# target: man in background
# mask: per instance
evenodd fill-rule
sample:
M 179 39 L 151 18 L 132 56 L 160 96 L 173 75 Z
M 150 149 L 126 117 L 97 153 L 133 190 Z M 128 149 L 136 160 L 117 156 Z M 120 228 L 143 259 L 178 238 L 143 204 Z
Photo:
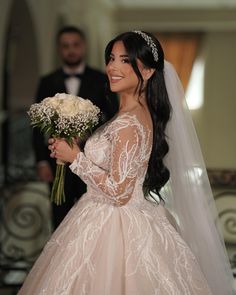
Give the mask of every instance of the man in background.
M 58 33 L 57 38 L 58 53 L 62 63 L 62 67 L 47 75 L 41 78 L 38 88 L 35 102 L 39 102 L 46 97 L 54 96 L 57 93 L 66 93 L 90 99 L 102 112 L 100 124 L 110 119 L 118 110 L 118 102 L 117 97 L 109 92 L 109 87 L 107 78 L 105 74 L 89 66 L 86 62 L 86 39 L 83 31 L 73 26 L 63 27 Z M 86 185 L 79 177 L 73 174 L 67 165 L 65 179 L 65 188 L 66 202 L 61 205 L 52 204 L 53 224 L 55 229 L 57 227 L 74 204 L 86 190 Z M 38 130 L 34 130 L 33 137 L 33 143 L 36 157 L 37 173 L 40 180 L 52 184 L 54 178 L 54 174 L 56 166 L 55 159 L 50 158 L 50 151 L 48 150 L 47 141 Z

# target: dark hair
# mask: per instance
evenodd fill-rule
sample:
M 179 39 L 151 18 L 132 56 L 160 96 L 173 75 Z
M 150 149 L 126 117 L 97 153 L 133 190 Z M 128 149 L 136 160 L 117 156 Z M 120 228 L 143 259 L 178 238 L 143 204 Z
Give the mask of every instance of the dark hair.
M 86 37 L 84 32 L 80 29 L 74 26 L 66 26 L 62 28 L 58 31 L 56 39 L 57 39 L 57 43 L 58 43 L 60 38 L 62 34 L 67 33 L 75 33 L 79 35 L 83 40 L 84 41 L 86 41 Z
M 148 33 L 144 32 L 147 35 L 151 37 L 156 46 L 158 53 L 158 61 L 155 61 L 152 49 L 144 38 L 135 32 L 125 32 L 109 42 L 105 50 L 105 58 L 106 64 L 108 64 L 114 43 L 118 41 L 122 41 L 129 57 L 129 61 L 135 72 L 139 80 L 138 88 L 136 90 L 141 94 L 143 87 L 143 80 L 137 64 L 137 58 L 141 61 L 145 67 L 155 69 L 154 73 L 148 81 L 145 91 L 147 101 L 153 124 L 153 145 L 143 186 L 145 195 L 150 194 L 153 192 L 161 197 L 159 192 L 168 180 L 170 175 L 169 171 L 162 161 L 168 152 L 169 148 L 166 138 L 165 131 L 167 123 L 169 120 L 171 112 L 171 108 L 164 78 L 164 52 L 159 42 L 155 37 Z

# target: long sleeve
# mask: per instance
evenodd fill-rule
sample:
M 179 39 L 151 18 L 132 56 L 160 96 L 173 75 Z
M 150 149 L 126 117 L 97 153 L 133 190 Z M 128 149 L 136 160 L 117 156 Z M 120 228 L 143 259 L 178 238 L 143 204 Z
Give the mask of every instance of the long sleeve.
M 111 137 L 111 152 L 110 167 L 109 171 L 106 171 L 95 164 L 82 152 L 79 153 L 76 160 L 70 165 L 71 170 L 76 174 L 88 185 L 101 192 L 101 194 L 108 198 L 113 204 L 118 206 L 126 204 L 129 200 L 131 198 L 139 171 L 143 163 L 141 159 L 142 147 L 142 135 L 140 131 L 140 126 L 134 124 L 130 124 L 130 121 L 124 120 L 120 126 L 115 130 Z

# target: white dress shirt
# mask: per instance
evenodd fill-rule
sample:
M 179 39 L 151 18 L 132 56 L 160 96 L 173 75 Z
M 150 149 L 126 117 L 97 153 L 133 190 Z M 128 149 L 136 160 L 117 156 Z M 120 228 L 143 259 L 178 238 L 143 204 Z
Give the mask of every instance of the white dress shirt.
M 66 89 L 68 93 L 74 95 L 78 95 L 80 88 L 81 84 L 81 80 L 77 77 L 73 77 L 73 76 L 65 79 L 65 83 Z M 73 71 L 67 66 L 63 66 L 63 71 L 67 74 L 71 75 L 76 74 L 83 74 L 85 69 L 85 63 L 81 63 L 77 68 L 73 69 Z

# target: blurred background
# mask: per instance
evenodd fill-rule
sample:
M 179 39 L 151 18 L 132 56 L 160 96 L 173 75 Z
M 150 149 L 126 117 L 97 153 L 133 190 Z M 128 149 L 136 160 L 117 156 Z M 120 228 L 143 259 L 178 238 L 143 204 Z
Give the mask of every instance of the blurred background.
M 190 108 L 202 149 L 218 210 L 229 257 L 234 272 L 236 268 L 236 63 L 236 0 L 66 0 L 0 0 L 0 177 L 0 294 L 15 294 L 25 275 L 49 238 L 52 230 L 50 215 L 51 213 L 47 185 L 38 181 L 36 176 L 34 155 L 31 142 L 32 132 L 26 112 L 34 101 L 39 77 L 55 69 L 60 64 L 57 56 L 55 39 L 57 31 L 64 25 L 75 25 L 83 29 L 87 35 L 88 47 L 87 57 L 89 64 L 100 69 L 104 70 L 104 49 L 108 41 L 115 35 L 123 31 L 138 29 L 148 31 L 156 35 L 164 48 L 167 60 L 173 63 L 181 79 L 185 89 L 187 102 Z

